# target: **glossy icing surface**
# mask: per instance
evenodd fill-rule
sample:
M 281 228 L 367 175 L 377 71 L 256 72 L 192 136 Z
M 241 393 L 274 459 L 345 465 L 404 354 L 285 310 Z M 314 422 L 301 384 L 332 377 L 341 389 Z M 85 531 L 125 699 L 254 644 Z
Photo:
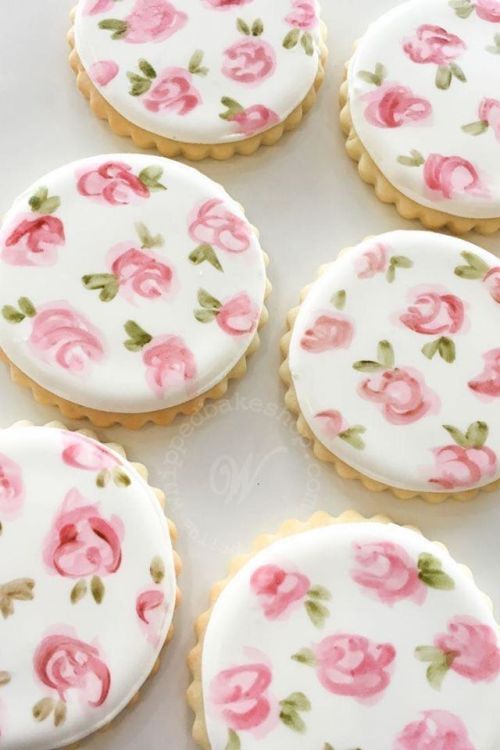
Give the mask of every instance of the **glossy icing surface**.
M 222 380 L 245 353 L 254 335 L 263 306 L 266 281 L 263 256 L 257 237 L 240 208 L 222 188 L 192 168 L 157 157 L 130 154 L 94 157 L 67 165 L 40 179 L 15 201 L 0 230 L 0 295 L 2 310 L 0 321 L 0 345 L 12 362 L 39 384 L 59 396 L 91 408 L 128 413 L 148 412 L 176 405 L 200 395 Z
M 500 696 L 500 656 L 497 627 L 488 604 L 471 580 L 441 547 L 434 545 L 415 532 L 392 525 L 354 523 L 320 528 L 278 540 L 252 558 L 225 587 L 212 610 L 204 641 L 202 670 L 204 705 L 208 736 L 212 750 L 229 748 L 279 750 L 352 750 L 496 750 L 500 737 L 495 708 Z
M 372 25 L 359 43 L 349 69 L 349 96 L 354 128 L 370 155 L 389 182 L 405 195 L 421 205 L 457 216 L 469 218 L 496 218 L 500 216 L 500 101 L 496 85 L 499 72 L 500 39 L 498 35 L 500 4 L 497 0 L 478 0 L 474 3 L 463 0 L 412 0 L 400 4 Z
M 158 135 L 183 142 L 217 144 L 245 139 L 282 121 L 304 100 L 318 73 L 320 33 L 318 0 L 239 0 L 120 0 L 80 0 L 76 17 L 76 49 L 89 75 L 107 101 L 130 122 Z
M 500 477 L 500 356 L 498 329 L 500 322 L 500 266 L 497 258 L 472 244 L 443 235 L 423 232 L 399 231 L 372 238 L 340 256 L 312 286 L 298 314 L 290 342 L 289 364 L 302 415 L 318 440 L 342 460 L 366 476 L 393 487 L 426 492 L 457 492 L 489 484 Z
M 154 666 L 169 629 L 175 605 L 176 585 L 172 551 L 165 517 L 154 493 L 131 465 L 114 452 L 91 439 L 57 428 L 14 428 L 0 431 L 0 519 L 2 526 L 0 557 L 0 617 L 3 641 L 0 650 L 0 718 L 1 746 L 7 750 L 50 750 L 71 744 L 107 724 L 123 709 L 140 688 Z

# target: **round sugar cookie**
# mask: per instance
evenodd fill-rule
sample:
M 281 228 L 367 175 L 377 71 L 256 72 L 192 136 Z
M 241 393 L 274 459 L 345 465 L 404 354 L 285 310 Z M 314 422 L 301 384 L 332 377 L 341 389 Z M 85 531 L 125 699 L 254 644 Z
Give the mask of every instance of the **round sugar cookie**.
M 166 424 L 180 411 L 190 414 L 202 407 L 205 397 L 219 397 L 226 391 L 228 378 L 243 375 L 246 357 L 258 344 L 257 328 L 266 318 L 264 303 L 266 289 L 265 260 L 255 232 L 238 204 L 217 184 L 190 167 L 158 157 L 128 154 L 99 156 L 66 165 L 40 179 L 16 200 L 0 229 L 0 348 L 16 370 L 16 378 L 29 383 L 41 401 L 55 403 L 69 416 L 87 416 L 100 426 L 118 422 L 135 428 L 150 420 Z
M 270 144 L 278 140 L 285 130 L 296 126 L 313 103 L 323 78 L 326 53 L 317 0 L 224 0 L 81 0 L 76 8 L 74 28 L 70 34 L 71 62 L 79 77 L 79 85 L 97 115 L 107 119 L 115 133 L 131 136 L 138 145 L 157 148 L 166 156 L 184 155 L 194 160 L 206 157 L 227 158 L 236 153 L 251 154 L 261 143 Z
M 358 162 L 362 178 L 376 186 L 377 194 L 384 202 L 393 202 L 405 218 L 419 218 L 429 228 L 447 227 L 459 234 L 474 229 L 486 233 L 500 229 L 500 99 L 495 85 L 499 71 L 500 38 L 498 32 L 500 5 L 496 0 L 411 0 L 400 4 L 371 25 L 360 41 L 348 66 L 348 79 L 342 90 L 343 113 L 342 122 L 348 137 L 348 152 Z
M 128 462 L 116 446 L 106 446 L 84 435 L 53 427 L 16 426 L 0 431 L 0 519 L 2 532 L 0 550 L 0 618 L 3 642 L 0 651 L 0 728 L 2 749 L 49 750 L 68 746 L 106 726 L 130 703 L 153 670 L 170 630 L 176 601 L 176 562 L 170 540 L 168 526 L 159 501 L 164 496 L 147 485 L 145 468 Z
M 213 589 L 211 609 L 198 621 L 199 643 L 190 658 L 194 679 L 188 698 L 196 714 L 194 737 L 205 750 L 332 750 L 364 749 L 377 750 L 427 750 L 432 747 L 459 750 L 495 750 L 500 740 L 500 728 L 495 709 L 500 697 L 500 654 L 498 629 L 485 596 L 477 589 L 468 571 L 456 563 L 442 546 L 432 543 L 415 531 L 378 519 L 368 522 L 351 512 L 337 519 L 319 513 L 306 523 L 288 521 L 277 536 L 259 537 L 251 554 L 233 565 L 231 577 Z
M 341 254 L 308 289 L 301 306 L 288 316 L 292 332 L 283 339 L 284 364 L 281 372 L 289 388 L 286 404 L 299 416 L 298 426 L 301 433 L 314 439 L 318 457 L 334 462 L 343 476 L 359 476 L 371 490 L 393 488 L 402 498 L 420 494 L 438 502 L 450 495 L 469 497 L 481 487 L 495 488 L 500 478 L 500 353 L 498 333 L 500 322 L 500 265 L 496 257 L 476 246 L 448 236 L 416 231 L 399 231 L 364 240 L 360 245 Z

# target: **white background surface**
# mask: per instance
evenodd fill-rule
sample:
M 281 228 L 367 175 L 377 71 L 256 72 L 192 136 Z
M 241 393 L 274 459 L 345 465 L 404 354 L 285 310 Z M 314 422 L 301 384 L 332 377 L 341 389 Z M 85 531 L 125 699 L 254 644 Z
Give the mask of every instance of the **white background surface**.
M 328 465 L 319 464 L 300 440 L 283 403 L 283 388 L 278 378 L 279 344 L 287 311 L 297 303 L 299 289 L 314 278 L 318 265 L 334 259 L 339 250 L 373 233 L 418 226 L 400 219 L 393 208 L 380 205 L 370 188 L 362 184 L 345 152 L 338 124 L 337 94 L 344 63 L 369 21 L 395 5 L 394 0 L 323 0 L 323 16 L 329 28 L 330 59 L 327 80 L 316 106 L 298 131 L 285 137 L 275 148 L 262 150 L 254 156 L 222 163 L 202 162 L 200 170 L 221 183 L 245 206 L 250 220 L 259 227 L 264 248 L 271 256 L 270 276 L 275 290 L 269 302 L 270 322 L 263 332 L 263 347 L 252 360 L 247 378 L 231 388 L 229 400 L 215 403 L 194 419 L 182 419 L 169 429 L 150 427 L 136 434 L 119 428 L 100 433 L 125 445 L 130 457 L 149 465 L 153 481 L 169 494 L 169 513 L 178 526 L 180 537 L 178 548 L 185 564 L 180 583 L 185 599 L 176 619 L 176 637 L 164 657 L 160 673 L 145 687 L 141 701 L 106 734 L 90 739 L 86 746 L 96 750 L 195 750 L 190 735 L 192 718 L 183 697 L 190 678 L 185 663 L 187 652 L 194 645 L 193 619 L 206 608 L 210 584 L 224 575 L 231 556 L 246 549 L 261 531 L 272 531 L 288 517 L 305 518 L 319 508 L 335 514 L 352 507 L 368 515 L 383 511 L 397 521 L 418 525 L 429 537 L 443 541 L 457 559 L 473 568 L 480 587 L 491 594 L 499 609 L 500 493 L 483 495 L 471 504 L 448 503 L 434 507 L 417 500 L 402 504 L 387 493 L 375 497 L 357 482 L 341 480 Z M 18 193 L 44 173 L 65 162 L 90 155 L 135 150 L 131 142 L 113 135 L 105 124 L 97 121 L 76 89 L 74 77 L 67 64 L 66 32 L 72 0 L 0 0 L 0 130 L 0 213 L 4 212 Z M 35 405 L 30 393 L 12 385 L 3 366 L 0 370 L 0 427 L 26 417 L 40 424 L 59 417 L 57 411 Z M 471 240 L 498 254 L 500 235 L 486 241 L 472 236 Z

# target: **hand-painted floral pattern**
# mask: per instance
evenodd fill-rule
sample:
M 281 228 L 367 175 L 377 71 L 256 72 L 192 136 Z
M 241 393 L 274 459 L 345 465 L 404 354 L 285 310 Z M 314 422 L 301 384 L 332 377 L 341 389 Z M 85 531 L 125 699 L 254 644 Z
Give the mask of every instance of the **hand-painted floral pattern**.
M 464 489 L 480 485 L 488 478 L 492 478 L 496 473 L 498 461 L 495 452 L 486 445 L 489 433 L 488 425 L 483 422 L 475 422 L 469 426 L 467 432 L 463 433 L 455 427 L 448 425 L 444 426 L 455 442 L 433 450 L 436 464 L 435 474 L 429 481 L 445 490 Z
M 153 338 L 140 329 L 135 323 L 129 322 L 126 327 L 126 331 L 131 338 L 125 344 L 130 351 L 138 351 L 143 350 L 143 360 L 146 370 L 146 379 L 150 388 L 161 398 L 172 388 L 181 386 L 186 387 L 193 381 L 197 374 L 197 370 L 195 358 L 183 339 L 175 335 L 166 335 Z
M 148 80 L 134 74 L 129 74 L 132 84 L 131 95 L 139 95 L 145 91 L 149 92 L 143 100 L 144 106 L 150 111 L 156 113 L 171 111 L 180 116 L 186 116 L 202 103 L 201 95 L 193 83 L 193 76 L 190 71 L 179 67 L 169 67 L 158 73 L 154 72 L 154 81 Z
M 470 0 L 450 0 L 449 5 L 454 9 L 457 16 L 462 19 L 468 19 L 475 11 L 480 19 L 494 23 L 500 23 L 500 0 L 475 0 L 475 3 Z
M 374 543 L 357 544 L 354 549 L 356 566 L 352 573 L 353 579 L 368 592 L 372 594 L 383 603 L 391 606 L 402 600 L 408 599 L 421 606 L 426 599 L 426 588 L 419 576 L 417 566 L 402 546 L 389 542 L 372 542 Z
M 484 355 L 485 365 L 483 372 L 474 379 L 469 382 L 469 387 L 474 393 L 487 399 L 497 398 L 500 397 L 500 348 L 489 351 Z
M 477 136 L 487 132 L 490 127 L 493 129 L 496 139 L 500 141 L 500 100 L 489 98 L 484 98 L 481 102 L 479 108 L 479 120 L 465 125 L 462 128 L 463 131 L 473 136 Z
M 360 256 L 356 260 L 355 265 L 358 279 L 367 279 L 375 277 L 378 273 L 385 273 L 386 279 L 389 283 L 395 283 L 397 276 L 397 271 L 401 269 L 409 269 L 413 267 L 413 262 L 409 257 L 398 255 L 390 255 L 390 249 L 384 245 L 377 242 L 371 246 Z
M 65 464 L 70 467 L 86 471 L 98 472 L 115 468 L 118 463 L 117 458 L 101 444 L 84 436 L 76 433 L 63 432 L 63 444 L 62 459 Z
M 156 646 L 159 642 L 160 638 L 160 633 L 165 616 L 167 606 L 164 593 L 158 589 L 147 589 L 139 594 L 136 601 L 136 613 L 146 637 L 151 644 Z
M 114 2 L 117 0 L 86 0 L 85 13 L 89 15 L 95 15 L 106 12 L 114 7 Z
M 313 29 L 318 23 L 315 6 L 312 0 L 293 0 L 292 3 L 293 9 L 287 16 L 285 20 L 289 25 L 304 31 Z
M 461 253 L 461 257 L 466 261 L 466 265 L 460 265 L 455 268 L 455 275 L 466 280 L 478 280 L 483 282 L 495 302 L 500 303 L 500 266 L 490 267 L 488 263 L 480 256 L 471 252 L 466 251 Z
M 300 573 L 288 572 L 277 566 L 269 565 L 258 568 L 252 575 L 250 583 L 252 590 L 258 597 L 265 617 L 271 620 L 276 620 L 284 614 L 289 612 L 304 600 L 311 586 L 309 579 Z
M 89 73 L 92 81 L 102 87 L 107 85 L 119 74 L 119 67 L 117 63 L 112 60 L 102 60 L 93 64 L 89 70 Z
M 250 248 L 251 229 L 247 222 L 226 208 L 220 199 L 212 199 L 205 202 L 199 207 L 195 208 L 189 220 L 189 236 L 196 242 L 209 245 L 225 252 L 236 253 L 242 253 Z
M 465 322 L 465 306 L 461 299 L 454 295 L 435 287 L 420 287 L 411 292 L 411 303 L 406 312 L 400 316 L 401 322 L 409 329 L 417 333 L 426 335 L 449 334 L 455 334 L 461 331 Z
M 226 110 L 219 114 L 220 118 L 234 123 L 238 126 L 238 131 L 249 137 L 279 124 L 280 118 L 276 112 L 261 104 L 255 104 L 245 108 L 238 102 L 228 97 L 223 97 L 221 101 Z
M 134 175 L 130 166 L 122 162 L 105 162 L 92 170 L 77 174 L 77 188 L 79 193 L 102 204 L 108 204 L 112 206 L 127 205 L 137 203 L 142 199 L 149 198 L 151 191 L 166 189 L 160 182 L 163 170 L 155 167 L 145 168 L 138 176 Z
M 257 307 L 246 293 L 240 293 L 222 302 L 213 297 L 203 289 L 198 292 L 198 301 L 202 308 L 194 311 L 195 319 L 202 323 L 209 323 L 215 320 L 220 328 L 227 334 L 234 337 L 247 335 L 254 331 L 257 326 L 259 318 L 259 312 Z
M 439 200 L 445 199 L 451 200 L 461 195 L 468 195 L 472 197 L 482 198 L 487 197 L 489 193 L 477 168 L 469 161 L 460 156 L 444 156 L 436 153 L 432 154 L 426 159 L 418 151 L 413 150 L 410 156 L 398 156 L 398 162 L 404 166 L 411 167 L 424 167 L 423 174 L 424 183 L 434 199 Z
M 58 196 L 50 196 L 47 188 L 41 187 L 29 199 L 30 213 L 23 214 L 17 217 L 16 225 L 10 229 L 1 252 L 2 260 L 10 265 L 23 266 L 47 266 L 54 265 L 57 261 L 59 248 L 65 245 L 66 238 L 63 222 L 58 218 L 52 215 L 60 206 L 60 200 Z
M 418 28 L 414 37 L 406 40 L 403 46 L 404 52 L 414 62 L 420 64 L 432 64 L 437 65 L 436 84 L 439 89 L 448 89 L 454 77 L 461 82 L 465 82 L 466 78 L 462 70 L 455 61 L 468 47 L 461 38 L 441 27 L 428 24 L 424 24 Z
M 0 521 L 5 519 L 10 520 L 15 518 L 19 513 L 23 506 L 25 495 L 25 489 L 21 467 L 15 462 L 3 453 L 0 453 Z
M 213 707 L 220 715 L 229 728 L 235 732 L 262 730 L 265 725 L 269 723 L 272 709 L 272 700 L 269 695 L 269 691 L 272 681 L 272 671 L 266 662 L 257 662 L 233 667 L 220 672 L 211 683 L 209 699 Z
M 365 114 L 366 118 L 372 125 L 382 128 L 397 128 L 407 125 L 412 125 L 426 120 L 432 115 L 432 105 L 425 99 L 414 95 L 408 87 L 398 84 L 388 82 L 375 91 L 367 94 L 364 98 L 367 103 Z
M 259 38 L 265 29 L 260 19 L 255 21 L 251 29 L 243 21 L 239 24 L 246 38 L 236 42 L 225 50 L 222 71 L 225 76 L 231 80 L 241 84 L 248 84 L 253 85 L 258 84 L 272 76 L 276 68 L 276 55 L 271 45 L 263 39 Z
M 359 425 L 349 426 L 339 411 L 335 410 L 325 410 L 314 415 L 318 424 L 321 425 L 321 429 L 330 439 L 339 438 L 343 440 L 358 450 L 363 450 L 365 446 L 364 441 L 361 436 L 366 432 L 366 427 Z
M 121 293 L 130 300 L 134 299 L 136 295 L 145 299 L 156 299 L 168 296 L 172 289 L 174 281 L 174 273 L 172 268 L 153 252 L 140 248 L 126 246 L 122 245 L 112 251 L 113 260 L 111 264 L 111 272 L 117 280 Z
M 346 316 L 339 313 L 334 314 L 326 313 L 316 318 L 312 326 L 305 331 L 301 340 L 301 347 L 308 352 L 317 354 L 341 348 L 348 349 L 352 342 L 355 330 L 352 320 Z
M 494 301 L 500 304 L 500 266 L 492 268 L 488 271 L 484 277 L 483 282 L 490 293 Z
M 449 712 L 440 710 L 424 711 L 418 720 L 407 725 L 396 740 L 393 750 L 476 750 L 470 741 L 466 726 L 459 717 Z
M 149 42 L 163 42 L 184 27 L 187 22 L 188 18 L 184 12 L 180 11 L 168 0 L 136 0 L 133 10 L 124 20 L 113 18 L 105 19 L 99 22 L 99 28 L 110 31 L 113 39 L 118 40 L 122 39 L 126 42 L 133 44 L 143 44 Z

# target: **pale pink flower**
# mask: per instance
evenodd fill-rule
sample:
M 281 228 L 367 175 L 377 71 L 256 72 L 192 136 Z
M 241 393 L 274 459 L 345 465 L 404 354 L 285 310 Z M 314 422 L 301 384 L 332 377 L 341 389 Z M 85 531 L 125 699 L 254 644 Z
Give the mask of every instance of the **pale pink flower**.
M 500 348 L 489 351 L 484 355 L 485 367 L 482 373 L 468 383 L 469 388 L 479 395 L 489 398 L 496 398 L 500 397 Z
M 497 140 L 500 140 L 500 100 L 490 98 L 486 98 L 481 101 L 479 112 L 479 117 L 480 121 L 485 122 L 493 129 Z M 499 17 L 499 23 L 500 21 L 500 15 Z M 500 2 L 499 7 L 500 9 Z
M 238 124 L 240 132 L 249 137 L 264 130 L 269 129 L 282 121 L 277 113 L 263 105 L 253 105 L 231 116 L 229 120 Z
M 393 750 L 476 750 L 470 741 L 466 727 L 459 717 L 449 712 L 440 710 L 423 711 L 420 719 L 406 726 L 394 743 Z
M 11 520 L 17 517 L 23 505 L 25 497 L 25 492 L 22 471 L 19 465 L 2 453 L 0 453 L 0 519 L 4 519 Z
M 356 269 L 358 278 L 364 279 L 374 277 L 376 274 L 385 272 L 387 267 L 388 251 L 386 247 L 381 243 L 375 243 L 368 248 L 356 261 Z
M 64 225 L 59 218 L 49 215 L 35 215 L 31 212 L 18 217 L 16 227 L 11 229 L 4 242 L 2 250 L 2 260 L 10 265 L 25 266 L 45 266 L 54 265 L 57 261 L 59 248 L 65 245 L 65 236 Z
M 383 415 L 388 422 L 397 425 L 405 425 L 413 423 L 423 418 L 429 414 L 437 413 L 439 406 L 439 399 L 427 386 L 421 374 L 412 368 L 397 368 L 387 370 L 363 381 L 359 388 L 360 395 L 364 398 L 380 405 Z
M 146 367 L 146 378 L 151 389 L 161 398 L 171 389 L 184 386 L 195 378 L 197 374 L 197 369 L 194 355 L 181 337 L 173 335 L 158 336 L 143 349 L 143 361 Z
M 121 294 L 131 302 L 134 302 L 136 295 L 149 300 L 168 297 L 175 285 L 175 281 L 173 268 L 160 257 L 150 250 L 138 248 L 127 243 L 120 243 L 111 250 L 108 259 L 112 273 L 116 278 L 119 284 Z
M 93 82 L 103 87 L 110 83 L 115 78 L 119 71 L 119 67 L 117 63 L 111 60 L 102 60 L 94 63 L 90 66 L 89 71 L 90 76 Z
M 112 9 L 114 5 L 115 0 L 87 0 L 84 12 L 88 15 L 95 15 L 106 12 Z
M 316 414 L 315 418 L 320 421 L 326 434 L 332 439 L 338 436 L 342 432 L 347 429 L 347 424 L 339 411 L 335 410 L 326 410 Z
M 476 0 L 475 4 L 477 15 L 484 20 L 496 23 L 500 23 L 500 0 Z
M 259 83 L 268 78 L 274 73 L 276 66 L 276 54 L 269 43 L 261 39 L 246 37 L 225 50 L 222 71 L 225 76 L 238 83 L 249 84 Z
M 309 579 L 305 575 L 294 572 L 288 572 L 276 565 L 265 565 L 254 571 L 250 580 L 250 586 L 258 598 L 266 619 L 275 620 L 287 613 L 296 605 L 303 601 L 311 586 Z
M 493 450 L 485 446 L 478 448 L 465 448 L 458 445 L 451 444 L 434 450 L 436 469 L 436 475 L 430 481 L 444 489 L 451 490 L 476 486 L 486 478 L 495 476 L 497 466 L 497 457 Z
M 428 119 L 432 113 L 432 105 L 428 100 L 414 95 L 411 89 L 400 84 L 388 82 L 363 96 L 362 100 L 366 102 L 365 116 L 368 122 L 376 127 L 393 129 L 408 125 L 413 125 Z
M 305 350 L 311 353 L 322 353 L 326 351 L 341 348 L 348 349 L 351 344 L 354 333 L 354 323 L 346 316 L 339 313 L 333 314 L 326 313 L 319 316 L 311 327 L 306 330 L 301 340 L 301 347 Z
M 461 331 L 465 322 L 465 305 L 457 296 L 435 287 L 419 287 L 411 292 L 411 303 L 406 311 L 400 317 L 400 321 L 409 329 L 417 333 L 430 335 L 449 334 L 455 334 Z
M 241 336 L 251 333 L 256 328 L 259 318 L 259 311 L 257 307 L 246 293 L 240 293 L 225 301 L 216 316 L 217 323 L 224 332 L 232 336 Z
M 272 682 L 272 674 L 270 668 L 264 663 L 255 663 L 234 667 L 220 672 L 211 683 L 210 690 L 210 701 L 229 728 L 236 732 L 254 730 L 261 727 L 268 721 L 271 713 L 272 705 L 268 693 L 269 688 Z
M 462 54 L 467 48 L 465 42 L 457 36 L 448 32 L 444 28 L 434 25 L 426 24 L 418 27 L 415 37 L 407 40 L 404 44 L 403 49 L 413 62 L 420 63 L 431 63 L 440 66 L 444 66 L 449 64 Z
M 315 3 L 311 0 L 293 0 L 293 9 L 291 13 L 286 16 L 285 21 L 290 25 L 294 27 L 305 31 L 313 29 L 317 24 L 318 21 L 316 12 Z
M 354 549 L 357 566 L 352 572 L 353 579 L 361 586 L 385 604 L 391 606 L 402 600 L 409 599 L 419 605 L 423 603 L 426 597 L 426 587 L 419 578 L 417 566 L 402 546 L 393 543 L 380 541 L 354 544 Z
M 489 193 L 483 185 L 478 170 L 471 162 L 459 156 L 451 156 L 447 157 L 432 153 L 426 160 L 424 168 L 424 181 L 429 189 L 438 193 L 446 199 L 453 199 L 456 195 L 467 194 L 478 197 L 486 197 Z
M 90 471 L 98 472 L 114 468 L 118 462 L 117 458 L 113 455 L 102 445 L 95 441 L 77 433 L 69 433 L 65 431 L 62 433 L 63 445 L 62 459 L 65 464 L 73 468 Z
M 495 302 L 500 303 L 500 265 L 489 270 L 484 277 L 483 282 L 486 286 Z
M 148 187 L 141 182 L 132 172 L 132 167 L 122 162 L 105 162 L 98 167 L 78 174 L 77 189 L 80 194 L 93 199 L 100 203 L 109 204 L 114 206 L 134 203 L 141 199 L 151 196 Z
M 251 231 L 247 222 L 226 208 L 222 200 L 212 199 L 205 202 L 192 213 L 189 222 L 189 233 L 193 241 L 210 245 L 224 251 L 235 253 L 243 252 L 250 247 Z
M 491 627 L 478 621 L 474 617 L 454 617 L 448 624 L 448 632 L 437 636 L 435 640 L 435 646 L 451 657 L 451 664 L 450 669 L 473 682 L 491 682 L 497 678 L 500 673 L 500 652 L 497 635 Z
M 189 71 L 178 67 L 169 67 L 159 73 L 153 85 L 143 100 L 146 108 L 150 111 L 155 112 L 171 111 L 180 116 L 186 116 L 202 103 L 201 95 L 193 83 L 193 76 Z
M 130 43 L 142 44 L 148 42 L 161 42 L 166 40 L 179 30 L 184 27 L 188 20 L 187 14 L 178 10 L 169 0 L 137 0 L 131 14 L 125 20 L 127 25 L 125 40 Z
M 160 637 L 167 609 L 167 604 L 164 593 L 158 589 L 149 589 L 140 593 L 136 600 L 136 613 L 146 638 L 155 648 L 159 643 Z

